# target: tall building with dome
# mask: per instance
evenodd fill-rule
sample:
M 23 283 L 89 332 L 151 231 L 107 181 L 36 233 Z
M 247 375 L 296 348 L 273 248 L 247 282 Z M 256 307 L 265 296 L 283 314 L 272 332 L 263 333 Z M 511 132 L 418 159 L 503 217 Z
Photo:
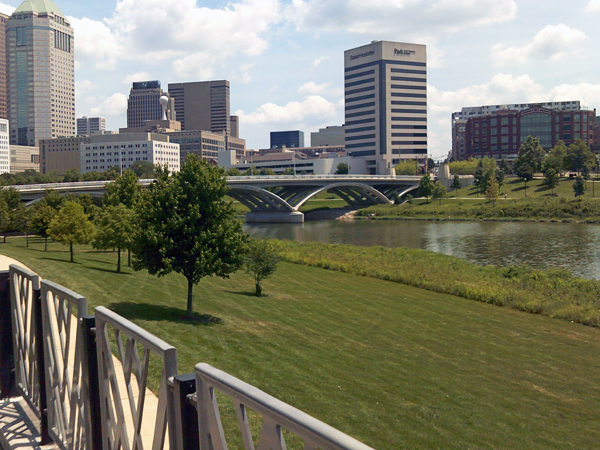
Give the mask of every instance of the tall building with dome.
M 67 18 L 52 0 L 25 0 L 12 14 L 6 24 L 7 80 L 7 88 L 8 118 L 10 122 L 10 144 L 36 146 L 41 139 L 76 135 L 74 63 L 74 32 Z

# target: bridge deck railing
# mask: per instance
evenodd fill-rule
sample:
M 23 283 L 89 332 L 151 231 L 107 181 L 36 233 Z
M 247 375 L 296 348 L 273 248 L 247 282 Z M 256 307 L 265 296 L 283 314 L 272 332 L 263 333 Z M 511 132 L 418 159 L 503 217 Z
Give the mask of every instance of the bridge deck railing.
M 12 265 L 8 273 L 0 273 L 0 281 L 8 279 L 10 299 L 6 298 L 4 287 L 0 286 L 0 311 L 10 310 L 12 321 L 0 320 L 0 324 L 7 329 L 0 330 L 0 376 L 2 398 L 21 395 L 40 419 L 41 444 L 55 443 L 61 450 L 227 450 L 227 443 L 220 416 L 217 392 L 233 400 L 245 450 L 286 450 L 284 431 L 294 434 L 303 441 L 305 450 L 370 450 L 367 446 L 297 409 L 222 371 L 203 363 L 196 364 L 195 373 L 179 375 L 177 371 L 177 352 L 175 348 L 126 319 L 104 307 L 95 308 L 95 316 L 87 316 L 87 299 L 61 286 L 46 280 L 23 268 Z M 248 415 L 249 410 L 257 413 L 263 421 L 258 443 L 254 445 Z M 157 385 L 158 397 L 148 389 L 148 384 L 157 381 L 148 377 L 158 369 L 161 375 Z M 5 354 L 4 348 L 13 348 L 14 361 Z

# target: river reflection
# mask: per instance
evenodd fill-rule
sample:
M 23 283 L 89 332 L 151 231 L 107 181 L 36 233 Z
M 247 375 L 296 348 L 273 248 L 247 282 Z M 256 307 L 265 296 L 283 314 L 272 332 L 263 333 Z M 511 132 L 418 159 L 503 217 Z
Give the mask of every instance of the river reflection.
M 380 245 L 388 247 L 405 247 L 420 248 L 466 259 L 479 264 L 505 266 L 527 263 L 535 267 L 561 267 L 569 269 L 578 277 L 600 279 L 600 225 L 565 223 L 491 222 L 441 222 L 419 221 L 332 221 L 309 222 L 302 224 L 259 224 L 245 225 L 245 231 L 257 236 L 293 240 L 302 242 L 313 241 L 332 243 L 345 243 L 366 246 Z

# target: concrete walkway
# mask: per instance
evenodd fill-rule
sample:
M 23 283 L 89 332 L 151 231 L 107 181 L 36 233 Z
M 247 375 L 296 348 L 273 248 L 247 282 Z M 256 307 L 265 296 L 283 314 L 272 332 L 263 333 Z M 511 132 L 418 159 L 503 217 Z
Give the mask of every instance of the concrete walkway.
M 54 444 L 45 447 L 40 446 L 41 437 L 40 432 L 40 420 L 21 396 L 8 399 L 0 400 L 0 447 L 4 450 L 53 449 L 58 447 Z M 156 413 L 158 409 L 158 397 L 148 389 L 145 389 L 145 404 L 141 430 L 141 437 L 144 448 L 151 449 L 154 432 Z M 134 426 L 123 368 L 120 360 L 113 355 L 113 362 L 125 417 L 125 425 L 131 448 L 133 443 Z M 27 267 L 13 259 L 0 254 L 0 271 L 7 271 L 12 263 L 25 267 Z M 135 384 L 136 377 L 132 375 L 131 379 L 134 398 L 134 404 L 138 404 L 139 390 Z M 73 319 L 71 327 L 76 327 L 78 322 Z M 71 329 L 72 336 L 76 335 L 75 329 Z M 168 449 L 168 439 L 165 443 L 165 448 Z M 73 373 L 73 368 L 70 368 L 69 373 Z M 74 338 L 71 345 L 75 345 Z

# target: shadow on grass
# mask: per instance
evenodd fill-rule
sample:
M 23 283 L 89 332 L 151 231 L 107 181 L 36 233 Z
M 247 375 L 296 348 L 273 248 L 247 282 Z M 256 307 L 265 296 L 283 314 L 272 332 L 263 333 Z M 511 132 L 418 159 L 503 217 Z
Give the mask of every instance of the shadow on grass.
M 225 292 L 235 295 L 247 296 L 255 298 L 263 298 L 268 297 L 268 294 L 263 294 L 260 296 L 256 296 L 254 292 L 252 291 L 235 291 L 225 290 Z
M 90 270 L 93 270 L 101 272 L 108 273 L 116 275 L 131 275 L 131 273 L 125 272 L 123 270 L 123 266 L 121 272 L 117 272 L 116 268 L 116 264 L 112 264 L 114 267 L 114 269 L 110 269 L 97 267 L 93 267 L 87 266 L 86 268 Z M 87 260 L 90 261 L 94 261 L 92 260 Z M 95 261 L 98 262 L 102 262 L 100 261 Z
M 73 263 L 69 260 L 65 259 L 61 259 L 49 257 L 42 257 L 41 260 L 47 260 L 52 261 L 65 263 L 70 264 L 80 265 L 83 264 L 76 259 Z
M 194 313 L 193 318 L 186 318 L 184 310 L 172 307 L 144 303 L 122 302 L 120 303 L 111 303 L 108 307 L 114 312 L 130 320 L 137 319 L 152 321 L 168 321 L 176 323 L 204 326 L 212 326 L 225 324 L 222 319 L 208 314 L 200 314 Z

